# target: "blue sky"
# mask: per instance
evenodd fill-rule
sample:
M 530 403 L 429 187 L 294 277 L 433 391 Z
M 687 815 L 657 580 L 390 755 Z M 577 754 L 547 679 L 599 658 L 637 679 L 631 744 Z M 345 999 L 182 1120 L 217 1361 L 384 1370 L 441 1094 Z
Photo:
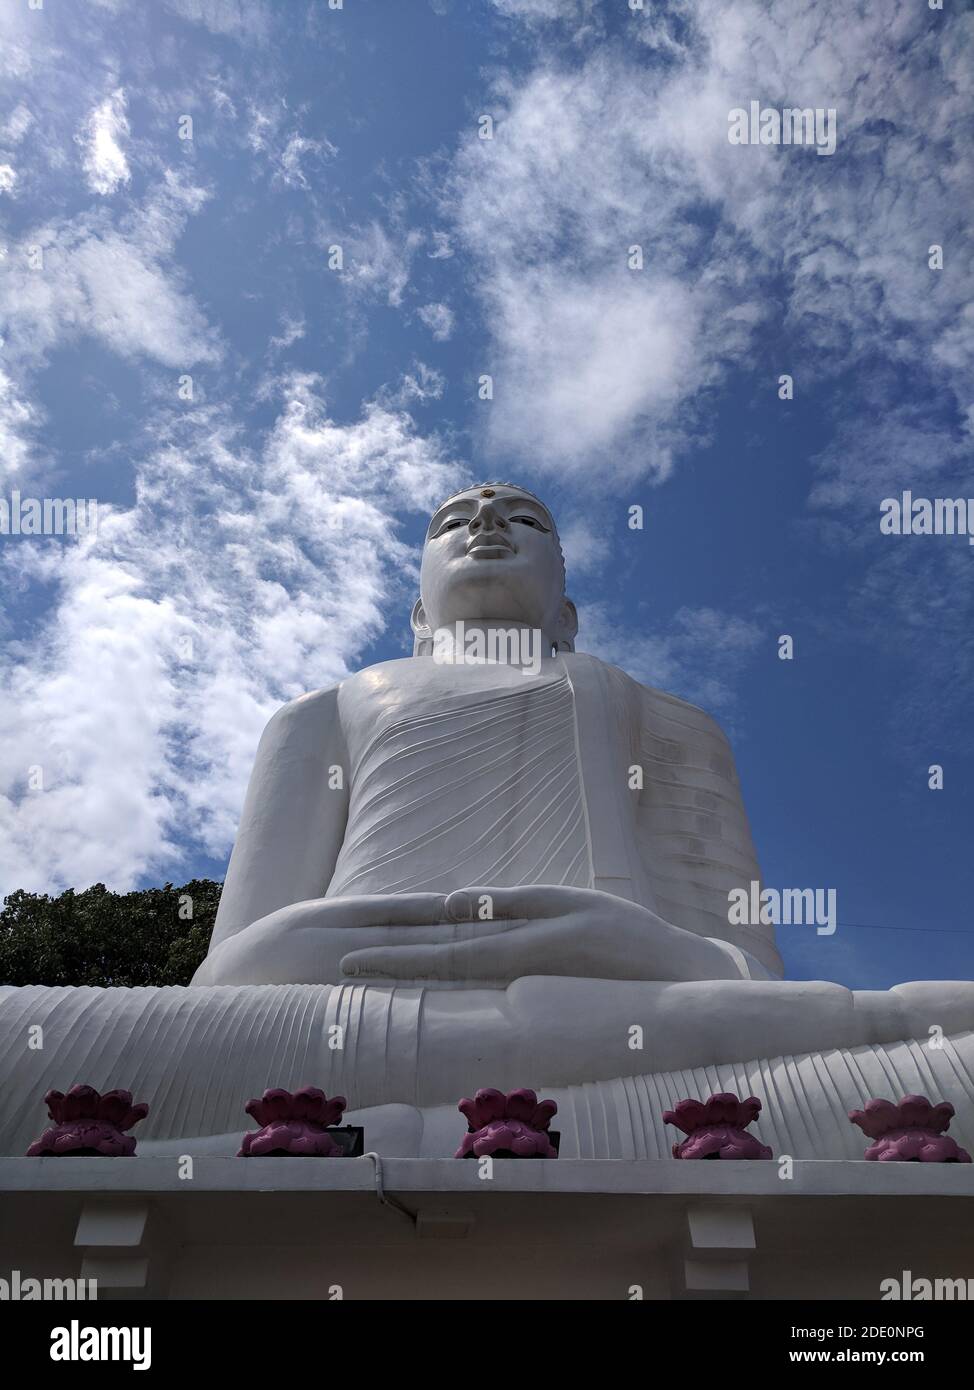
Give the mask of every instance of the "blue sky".
M 971 206 L 974 183 L 974 12 L 958 0 L 935 12 L 917 0 L 650 0 L 634 13 L 624 0 L 344 0 L 152 0 L 4 0 L 0 12 L 0 454 L 4 494 L 97 497 L 99 534 L 80 541 L 3 538 L 0 890 L 136 886 L 223 872 L 259 730 L 279 703 L 372 661 L 406 653 L 419 546 L 429 509 L 463 481 L 512 477 L 548 499 L 559 521 L 581 623 L 578 645 L 712 711 L 731 736 L 767 883 L 837 889 L 840 928 L 832 939 L 784 926 L 778 933 L 789 974 L 880 988 L 904 979 L 969 977 L 974 961 L 973 549 L 962 536 L 882 537 L 878 509 L 884 496 L 974 497 Z M 837 151 L 729 144 L 728 111 L 750 103 L 836 108 Z M 793 635 L 795 660 L 778 660 L 779 634 Z M 794 400 L 778 399 L 781 374 L 794 376 Z M 944 766 L 944 790 L 927 787 L 932 763 Z M 944 270 L 928 268 L 931 244 L 944 246 Z M 493 376 L 494 399 L 477 398 L 481 374 Z M 627 509 L 640 504 L 646 525 L 630 531 Z M 643 270 L 627 266 L 631 245 L 643 247 Z

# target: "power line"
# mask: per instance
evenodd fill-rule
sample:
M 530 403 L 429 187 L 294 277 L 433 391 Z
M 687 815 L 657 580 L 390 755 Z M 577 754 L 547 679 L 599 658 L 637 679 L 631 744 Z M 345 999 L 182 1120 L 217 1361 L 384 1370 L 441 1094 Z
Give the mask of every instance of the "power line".
M 974 935 L 974 931 L 970 928 L 920 927 L 898 926 L 879 924 L 872 924 L 850 923 L 838 923 L 838 926 L 844 928 L 886 930 L 909 932 L 932 932 L 946 934 Z

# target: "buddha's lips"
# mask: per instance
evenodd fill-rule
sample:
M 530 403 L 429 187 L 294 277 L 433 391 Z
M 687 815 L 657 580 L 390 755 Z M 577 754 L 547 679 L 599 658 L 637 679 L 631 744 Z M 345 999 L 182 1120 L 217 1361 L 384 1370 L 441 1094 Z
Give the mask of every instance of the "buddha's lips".
M 476 554 L 484 558 L 495 558 L 508 553 L 516 553 L 513 545 L 501 538 L 488 540 L 479 536 L 468 542 L 464 552 L 468 555 Z

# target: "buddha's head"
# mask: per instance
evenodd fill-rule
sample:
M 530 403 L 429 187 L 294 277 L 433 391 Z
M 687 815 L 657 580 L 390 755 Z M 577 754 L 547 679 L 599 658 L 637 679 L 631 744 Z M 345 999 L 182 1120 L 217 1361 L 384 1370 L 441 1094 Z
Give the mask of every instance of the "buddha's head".
M 417 653 L 428 651 L 434 632 L 462 622 L 518 624 L 539 630 L 551 648 L 571 652 L 577 630 L 576 608 L 565 596 L 565 567 L 555 523 L 546 507 L 528 491 L 507 482 L 475 485 L 452 496 L 435 511 L 428 528 L 421 564 L 421 595 L 411 615 Z

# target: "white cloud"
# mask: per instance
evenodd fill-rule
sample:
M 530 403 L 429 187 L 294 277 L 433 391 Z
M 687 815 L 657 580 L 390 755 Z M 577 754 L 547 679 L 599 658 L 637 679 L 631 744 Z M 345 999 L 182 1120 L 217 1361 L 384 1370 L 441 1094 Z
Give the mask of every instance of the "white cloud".
M 326 139 L 317 140 L 304 137 L 299 134 L 294 134 L 288 140 L 281 157 L 281 177 L 286 186 L 307 189 L 309 184 L 302 167 L 302 160 L 310 155 L 321 160 L 334 157 L 337 153 L 337 148 Z
M 33 115 L 26 105 L 20 102 L 0 126 L 0 144 L 8 147 L 18 145 L 33 123 Z
M 633 11 L 628 36 L 635 36 L 640 43 L 664 58 L 687 58 L 688 46 L 673 22 L 678 19 L 685 25 L 692 24 L 695 14 L 695 0 L 672 0 L 671 5 L 663 11 L 651 4 L 638 11 Z
M 612 458 L 612 469 L 619 479 L 649 470 L 664 478 L 671 469 L 674 448 L 683 443 L 677 412 L 686 395 L 707 385 L 715 371 L 716 332 L 705 351 L 700 341 L 713 301 L 677 280 L 626 278 L 626 271 L 576 278 L 566 271 L 538 269 L 532 274 L 516 272 L 517 285 L 500 275 L 485 291 L 503 354 L 493 369 L 496 417 L 492 419 L 491 443 L 500 452 L 541 449 L 549 467 L 555 460 L 570 470 L 586 468 L 594 456 Z
M 444 259 L 452 257 L 454 253 L 448 234 L 440 230 L 433 230 L 430 235 L 434 248 L 426 254 L 431 259 Z
M 308 191 L 314 187 L 308 175 L 307 165 L 322 164 L 338 155 L 338 148 L 323 134 L 316 138 L 309 137 L 297 130 L 286 131 L 285 127 L 292 123 L 286 100 L 280 99 L 272 102 L 249 103 L 249 119 L 245 137 L 246 143 L 254 155 L 262 157 L 262 166 L 275 184 Z M 220 109 L 235 115 L 236 110 L 228 94 L 219 90 Z
M 478 285 L 495 346 L 488 367 L 496 384 L 489 418 L 489 444 L 500 454 L 520 453 L 545 469 L 580 474 L 597 461 L 623 477 L 643 472 L 665 477 L 688 428 L 687 407 L 716 377 L 721 360 L 748 338 L 738 313 L 744 295 L 726 261 L 691 276 L 686 267 L 704 251 L 701 234 L 685 224 L 685 189 L 653 151 L 651 92 L 647 72 L 613 51 L 592 56 L 579 70 L 543 65 L 526 81 L 501 88 L 490 108 L 498 119 L 494 141 L 470 140 L 458 154 L 444 209 L 453 206 L 458 232 L 480 273 Z M 629 269 L 629 247 L 643 247 L 644 269 Z
M 421 361 L 415 361 L 412 371 L 403 374 L 396 388 L 385 387 L 379 392 L 377 398 L 381 404 L 393 407 L 408 407 L 414 402 L 422 404 L 441 398 L 445 389 L 446 381 L 444 375 Z
M 12 712 L 0 750 L 0 868 L 3 889 L 81 886 L 100 880 L 125 889 L 143 874 L 165 872 L 183 856 L 175 840 L 193 839 L 215 857 L 229 849 L 259 731 L 275 706 L 299 693 L 340 679 L 396 611 L 405 633 L 415 577 L 413 556 L 396 536 L 402 510 L 427 511 L 456 485 L 459 474 L 436 440 L 419 437 L 403 413 L 373 404 L 357 422 L 341 426 L 328 419 L 314 379 L 298 376 L 289 382 L 282 411 L 258 454 L 243 448 L 222 413 L 202 410 L 174 424 L 139 470 L 135 506 L 102 514 L 97 537 L 62 546 L 22 542 L 1 552 L 9 580 L 50 584 L 57 594 L 48 618 L 28 644 L 8 644 L 4 693 Z M 44 791 L 26 790 L 27 768 L 43 768 Z
M 84 151 L 83 165 L 89 185 L 94 192 L 103 195 L 110 195 L 118 189 L 119 185 L 128 183 L 131 177 L 126 157 L 121 144 L 129 136 L 129 126 L 126 114 L 126 93 L 120 87 L 96 107 L 90 114 L 77 138 Z
M 465 137 L 442 192 L 442 206 L 471 260 L 493 343 L 494 402 L 486 416 L 489 445 L 502 455 L 519 450 L 548 470 L 583 476 L 595 462 L 622 478 L 638 470 L 661 476 L 700 427 L 702 394 L 756 343 L 758 330 L 779 301 L 790 339 L 804 348 L 799 367 L 803 391 L 872 357 L 902 365 L 935 362 L 962 413 L 974 403 L 974 365 L 964 347 L 970 332 L 964 309 L 974 298 L 974 267 L 962 249 L 974 161 L 968 130 L 974 62 L 974 14 L 931 17 L 928 9 L 863 0 L 853 26 L 840 0 L 683 0 L 627 22 L 645 46 L 597 44 L 581 60 L 540 36 L 536 68 L 525 78 L 501 79 L 484 106 L 496 118 L 493 141 Z M 727 112 L 753 98 L 767 105 L 836 106 L 840 141 L 836 155 L 824 159 L 805 149 L 738 148 L 727 141 Z M 927 247 L 935 241 L 952 248 L 952 273 L 935 278 L 927 266 Z M 502 0 L 497 7 L 530 18 L 557 17 L 545 1 Z M 626 253 L 634 243 L 642 247 L 643 270 L 629 270 Z M 662 55 L 648 64 L 637 57 L 648 48 Z
M 347 236 L 323 236 L 323 244 L 342 244 L 344 252 L 344 280 L 354 292 L 385 299 L 390 307 L 399 307 L 409 281 L 412 258 L 423 238 L 421 232 L 394 230 L 391 235 L 378 221 L 374 220 L 367 226 L 353 228 Z
M 454 326 L 454 316 L 452 310 L 444 303 L 434 302 L 421 307 L 417 311 L 419 317 L 437 341 L 445 341 L 451 336 Z
M 559 536 L 565 561 L 567 582 L 570 592 L 574 578 L 601 571 L 610 554 L 610 547 L 604 535 L 599 534 L 591 522 L 577 517 L 559 525 Z
M 494 7 L 503 15 L 530 23 L 553 21 L 566 22 L 580 19 L 590 14 L 593 7 L 593 0 L 490 0 Z
M 211 73 L 207 75 L 206 83 L 209 90 L 209 94 L 217 114 L 226 119 L 237 120 L 237 108 L 230 93 L 217 76 Z
M 35 56 L 37 35 L 37 12 L 30 12 L 26 5 L 1 4 L 0 9 L 0 75 L 17 80 L 23 79 L 30 73 L 36 60 Z
M 188 21 L 202 25 L 214 33 L 255 41 L 266 39 L 270 28 L 270 12 L 263 0 L 165 0 L 166 8 Z
M 0 367 L 0 478 L 17 482 L 25 472 L 31 456 L 30 432 L 36 421 L 36 410 L 20 393 L 9 376 Z
M 818 475 L 809 497 L 814 508 L 841 509 L 857 521 L 864 505 L 878 530 L 879 501 L 909 488 L 917 495 L 937 495 L 938 477 L 955 470 L 962 476 L 970 456 L 970 443 L 959 437 L 953 439 L 940 423 L 911 407 L 885 410 L 880 418 L 872 418 L 866 431 L 854 417 L 840 424 L 830 444 L 815 457 Z
M 32 229 L 21 246 L 8 251 L 6 274 L 0 280 L 0 308 L 7 325 L 7 351 L 25 362 L 41 359 L 52 349 L 83 335 L 92 335 L 123 356 L 147 356 L 170 367 L 187 367 L 198 361 L 215 361 L 220 353 L 213 333 L 190 296 L 181 288 L 181 278 L 171 264 L 172 252 L 188 215 L 199 208 L 206 195 L 168 175 L 145 204 L 114 225 L 102 213 Z M 32 246 L 42 253 L 42 264 L 34 266 L 28 252 Z
M 281 333 L 272 337 L 269 346 L 270 350 L 275 353 L 285 350 L 304 337 L 306 332 L 306 324 L 303 317 L 293 317 L 289 315 L 283 315 Z
M 0 164 L 0 193 L 12 193 L 16 182 L 16 173 L 12 166 L 8 164 Z
M 280 123 L 282 114 L 280 110 L 273 107 L 264 108 L 253 106 L 250 112 L 250 125 L 247 136 L 247 141 L 251 149 L 256 153 L 261 153 L 267 148 Z

